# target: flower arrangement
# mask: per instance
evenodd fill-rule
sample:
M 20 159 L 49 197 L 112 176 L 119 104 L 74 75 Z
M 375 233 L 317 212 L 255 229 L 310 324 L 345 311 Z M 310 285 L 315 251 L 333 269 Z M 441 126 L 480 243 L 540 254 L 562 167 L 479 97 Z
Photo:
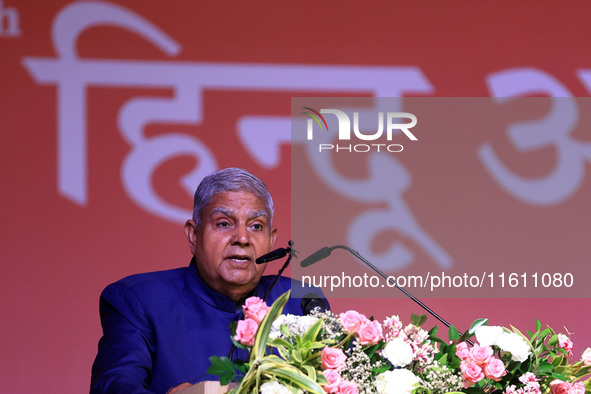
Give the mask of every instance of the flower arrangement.
M 543 329 L 540 322 L 536 320 L 536 331 L 522 334 L 519 330 L 487 325 L 487 319 L 478 319 L 465 334 L 461 335 L 453 326 L 448 329 L 448 342 L 438 338 L 436 325 L 429 331 L 422 329 L 426 316 L 412 315 L 412 323 L 405 326 L 398 316 L 392 316 L 380 323 L 352 310 L 336 315 L 331 312 L 315 312 L 310 316 L 281 315 L 289 295 L 287 291 L 270 308 L 260 299 L 253 297 L 247 299 L 243 308 L 245 317 L 232 327 L 232 338 L 236 346 L 250 350 L 250 358 L 243 362 L 233 362 L 227 358 L 211 357 L 210 374 L 219 375 L 222 385 L 238 379 L 239 385 L 230 393 L 318 393 L 354 394 L 358 393 L 433 394 L 457 392 L 474 393 L 533 394 L 582 394 L 591 392 L 591 347 L 585 350 L 579 361 L 572 363 L 572 344 L 569 334 L 556 333 L 551 327 Z M 469 341 L 474 336 L 477 343 Z

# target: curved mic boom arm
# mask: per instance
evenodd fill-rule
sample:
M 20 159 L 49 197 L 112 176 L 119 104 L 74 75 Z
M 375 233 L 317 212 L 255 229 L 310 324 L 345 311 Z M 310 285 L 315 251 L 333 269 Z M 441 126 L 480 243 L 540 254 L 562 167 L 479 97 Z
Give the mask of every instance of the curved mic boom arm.
M 344 249 L 348 251 L 368 266 L 385 279 L 391 284 L 393 285 L 425 310 L 442 323 L 449 328 L 450 324 L 444 319 L 428 307 L 404 288 L 399 286 L 392 278 L 388 276 L 373 264 L 362 256 L 359 252 L 347 246 L 343 245 L 336 245 L 328 248 L 329 254 L 335 249 Z M 470 339 L 467 339 L 467 342 L 474 345 Z

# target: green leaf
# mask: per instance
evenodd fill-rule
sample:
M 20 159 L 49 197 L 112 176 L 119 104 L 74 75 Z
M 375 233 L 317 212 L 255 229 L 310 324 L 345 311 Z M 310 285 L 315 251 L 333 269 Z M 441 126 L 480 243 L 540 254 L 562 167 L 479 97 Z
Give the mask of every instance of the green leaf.
M 539 319 L 536 319 L 536 332 L 539 332 L 541 329 L 541 323 Z
M 226 385 L 230 382 L 234 380 L 235 376 L 235 370 L 234 366 L 229 358 L 225 357 L 212 356 L 208 358 L 210 362 L 210 366 L 206 372 L 211 375 L 219 375 L 219 380 L 221 385 Z
M 538 367 L 539 371 L 543 373 L 549 373 L 553 371 L 555 366 L 550 363 L 546 362 L 541 362 Z
M 302 365 L 302 368 L 304 368 L 308 377 L 313 380 L 316 381 L 317 377 L 317 375 L 316 371 L 314 367 L 310 365 Z
M 316 382 L 320 385 L 324 385 L 328 384 L 328 380 L 327 379 L 324 375 L 323 373 L 317 373 L 316 378 Z
M 544 330 L 540 332 L 540 338 L 544 338 L 549 332 L 550 330 L 547 328 L 545 329 Z
M 290 350 L 284 347 L 280 346 L 281 347 L 275 347 L 279 353 L 279 354 L 283 359 L 288 360 L 290 359 Z
M 288 349 L 294 348 L 293 347 L 293 345 L 286 340 L 278 337 L 278 338 L 273 339 L 269 344 L 271 346 L 275 347 L 282 346 Z
M 229 324 L 231 336 L 234 337 L 236 333 L 237 323 L 239 322 L 235 321 L 233 321 Z
M 392 368 L 390 365 L 386 364 L 379 368 L 373 368 L 372 371 L 373 376 L 376 376 L 388 370 L 391 370 Z
M 558 344 L 558 337 L 555 333 L 554 335 L 552 335 L 548 342 L 548 346 L 554 346 Z
M 290 295 L 290 290 L 279 297 L 273 304 L 265 317 L 260 324 L 255 339 L 255 344 L 251 350 L 250 361 L 252 362 L 258 359 L 264 355 L 268 338 L 272 324 L 282 312 L 285 305 Z
M 449 328 L 448 332 L 448 336 L 450 340 L 458 340 L 460 337 L 459 331 L 452 325 Z
M 262 363 L 260 367 L 261 371 L 266 375 L 282 378 L 294 385 L 311 393 L 320 394 L 326 394 L 322 388 L 317 382 L 310 379 L 310 378 L 294 367 L 287 364 L 282 365 L 278 363 Z
M 430 338 L 435 337 L 438 331 L 438 327 L 436 326 L 435 326 L 430 330 L 429 330 L 428 334 Z
M 248 363 L 244 363 L 244 362 L 240 360 L 235 360 L 237 361 L 234 361 L 235 368 L 244 375 L 245 374 L 247 373 L 250 368 L 250 364 Z
M 238 348 L 243 349 L 247 349 L 248 347 L 235 340 L 233 336 L 232 335 L 231 339 L 234 345 Z
M 573 375 L 578 378 L 579 378 L 588 374 L 591 372 L 591 366 L 584 366 L 586 367 L 582 367 Z
M 327 346 L 325 343 L 319 342 L 314 342 L 310 344 L 309 345 L 310 349 L 322 349 Z
M 472 324 L 468 332 L 470 335 L 474 335 L 476 329 L 481 326 L 485 326 L 487 325 L 489 320 L 486 318 L 482 318 L 475 320 Z
M 322 319 L 319 319 L 318 321 L 311 326 L 305 334 L 304 333 L 303 340 L 306 342 L 314 342 L 316 339 L 319 333 L 322 328 Z
M 411 314 L 411 323 L 419 327 L 427 321 L 427 316 L 424 314 L 419 315 L 413 314 Z
M 442 346 L 447 345 L 447 342 L 437 337 L 434 336 L 430 338 L 431 342 L 438 343 Z
M 287 337 L 291 335 L 290 334 L 288 326 L 285 324 L 284 324 L 280 326 L 280 330 L 283 335 Z
M 567 379 L 564 375 L 557 373 L 551 373 L 550 376 L 556 379 L 563 380 L 563 381 L 567 381 Z
M 296 363 L 301 364 L 303 361 L 300 351 L 296 349 L 293 349 L 291 352 L 291 357 Z

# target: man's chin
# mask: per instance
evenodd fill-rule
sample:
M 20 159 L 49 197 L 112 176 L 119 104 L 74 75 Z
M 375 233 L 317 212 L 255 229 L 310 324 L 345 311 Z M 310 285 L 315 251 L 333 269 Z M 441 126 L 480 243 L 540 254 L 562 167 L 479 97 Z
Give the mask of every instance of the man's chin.
M 254 272 L 250 270 L 233 270 L 227 273 L 222 276 L 224 282 L 233 287 L 247 287 L 252 286 L 253 289 L 259 281 L 263 273 Z

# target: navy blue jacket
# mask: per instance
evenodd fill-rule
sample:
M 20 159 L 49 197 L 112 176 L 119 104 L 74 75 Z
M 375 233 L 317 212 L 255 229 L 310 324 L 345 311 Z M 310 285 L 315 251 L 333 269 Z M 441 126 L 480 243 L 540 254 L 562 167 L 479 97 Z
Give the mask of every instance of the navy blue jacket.
M 230 322 L 243 318 L 242 308 L 233 301 L 209 288 L 198 275 L 194 260 L 188 267 L 130 276 L 110 285 L 103 291 L 100 301 L 100 312 L 103 334 L 99 342 L 98 353 L 92 368 L 91 393 L 164 393 L 170 388 L 185 382 L 193 383 L 204 380 L 218 380 L 206 372 L 210 364 L 208 359 L 211 355 L 228 356 L 232 345 L 229 328 Z M 282 277 L 272 290 L 267 300 L 269 305 L 290 288 L 292 280 Z M 283 313 L 302 315 L 300 299 L 289 299 Z M 254 290 L 254 295 L 262 298 L 274 276 L 264 276 Z M 247 359 L 247 351 L 239 349 L 234 352 L 234 358 Z

